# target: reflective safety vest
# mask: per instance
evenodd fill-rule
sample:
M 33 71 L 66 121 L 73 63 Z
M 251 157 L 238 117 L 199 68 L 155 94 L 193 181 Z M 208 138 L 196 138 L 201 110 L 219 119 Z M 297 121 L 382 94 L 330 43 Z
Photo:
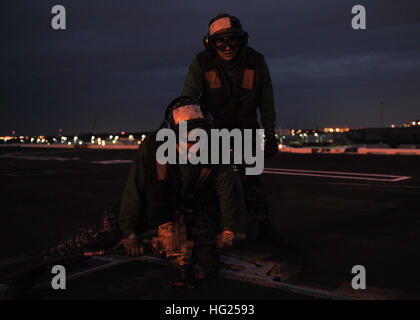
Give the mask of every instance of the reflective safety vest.
M 249 128 L 254 129 L 259 127 L 257 116 L 257 109 L 260 103 L 262 79 L 262 68 L 264 59 L 263 55 L 259 53 L 250 47 L 246 47 L 244 53 L 240 52 L 239 54 L 244 54 L 244 60 L 240 71 L 242 75 L 240 83 L 236 83 L 232 86 L 224 69 L 216 54 L 208 51 L 202 51 L 197 56 L 201 68 L 205 72 L 205 88 L 202 96 L 202 100 L 208 110 L 213 116 L 215 120 L 215 127 L 231 129 L 236 128 L 242 129 Z

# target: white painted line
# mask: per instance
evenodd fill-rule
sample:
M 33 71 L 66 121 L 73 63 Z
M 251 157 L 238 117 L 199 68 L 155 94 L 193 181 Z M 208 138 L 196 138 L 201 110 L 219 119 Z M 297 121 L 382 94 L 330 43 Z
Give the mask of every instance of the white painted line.
M 131 163 L 134 161 L 130 160 L 104 160 L 102 161 L 90 161 L 91 163 L 96 164 L 102 164 L 106 165 L 111 164 L 120 164 Z
M 391 175 L 377 174 L 365 173 L 347 172 L 327 171 L 309 170 L 293 169 L 273 168 L 265 168 L 266 170 L 275 171 L 281 171 L 300 172 L 319 173 L 331 174 L 350 175 L 370 176 L 381 177 L 400 177 L 402 176 Z
M 393 179 L 392 183 L 393 182 L 394 182 L 406 180 L 411 179 L 411 177 L 401 176 L 401 177 Z
M 265 275 L 266 271 L 271 269 L 272 266 L 266 263 L 268 265 L 260 269 L 253 264 L 227 256 L 221 255 L 220 260 L 222 261 L 229 261 L 242 266 L 247 270 L 235 271 L 224 269 L 219 270 L 219 276 L 225 278 L 272 288 L 303 295 L 317 298 L 339 300 L 355 300 L 356 298 L 349 296 L 311 287 L 276 281 L 272 279 L 272 277 Z M 98 256 L 92 258 L 94 259 L 105 262 L 105 264 L 84 271 L 78 272 L 68 276 L 66 280 L 72 280 L 114 267 L 134 261 L 141 261 L 155 263 L 160 265 L 175 266 L 163 258 L 145 255 L 140 257 L 132 257 L 128 258 L 123 256 Z M 48 287 L 52 284 L 49 282 L 45 282 L 35 287 L 36 288 Z
M 52 160 L 61 161 L 75 161 L 81 159 L 77 157 L 72 158 L 54 157 L 37 156 L 35 155 L 20 153 L 6 153 L 2 155 L 1 154 L 0 158 L 13 159 L 32 160 L 41 160 L 48 161 Z
M 34 256 L 20 255 L 21 256 L 16 256 L 0 260 L 0 267 L 1 267 L 9 265 L 16 263 L 19 263 L 24 261 L 28 261 L 34 258 Z
M 26 177 L 39 176 L 43 176 L 48 175 L 55 174 L 55 171 L 49 170 L 43 170 L 45 171 L 32 172 L 21 174 L 23 173 L 4 173 L 3 176 L 18 177 Z
M 388 188 L 407 189 L 420 189 L 420 186 L 415 186 L 397 185 L 384 185 L 378 184 L 360 183 L 347 183 L 341 182 L 343 183 L 337 182 L 328 182 L 328 184 L 341 185 L 349 185 L 353 186 L 355 185 L 359 186 L 372 187 Z
M 350 295 L 359 299 L 368 300 L 394 300 L 398 298 L 401 294 L 401 292 L 396 290 L 387 289 L 387 288 L 374 287 L 369 285 L 366 290 L 354 290 L 349 282 L 344 282 L 333 292 L 335 293 L 345 295 Z
M 362 180 L 373 181 L 392 182 L 396 182 L 411 179 L 411 177 L 405 176 L 388 175 L 378 174 L 357 173 L 347 172 L 324 171 L 308 170 L 287 169 L 271 168 L 267 168 L 262 172 L 270 174 L 289 175 L 305 176 L 309 176 L 327 178 L 343 179 Z
M 168 261 L 163 259 L 145 255 L 140 257 L 113 256 L 112 255 L 108 256 L 96 256 L 92 257 L 92 259 L 105 262 L 104 264 L 82 271 L 66 276 L 66 280 L 73 280 L 101 271 L 124 264 L 134 261 L 142 261 L 156 263 L 169 266 L 171 265 Z M 43 282 L 33 287 L 36 288 L 43 288 L 51 286 L 51 282 Z
M 353 177 L 349 176 L 329 175 L 314 174 L 304 173 L 281 172 L 272 171 L 264 171 L 264 173 L 286 175 L 308 176 L 327 178 L 344 179 L 362 180 L 375 181 L 390 182 L 394 182 L 399 181 L 401 180 L 389 179 L 381 179 L 375 178 L 359 177 L 355 176 Z M 408 179 L 411 177 L 403 177 L 403 181 L 404 179 Z
M 268 271 L 272 269 L 274 263 L 269 261 L 258 261 L 258 265 L 230 256 L 220 255 L 220 263 L 240 265 L 243 269 L 241 270 L 219 269 L 219 277 L 253 284 L 311 297 L 334 300 L 349 300 L 372 299 L 393 299 L 397 296 L 388 296 L 383 294 L 383 292 L 391 292 L 400 294 L 400 292 L 392 291 L 388 289 L 380 288 L 381 292 L 376 293 L 377 290 L 370 290 L 369 295 L 356 295 L 348 290 L 343 291 L 341 286 L 333 291 L 295 284 L 273 280 L 273 276 L 267 275 Z M 140 261 L 153 263 L 161 265 L 175 267 L 168 260 L 158 257 L 146 255 L 139 257 L 131 257 L 114 255 L 107 255 L 103 256 L 94 256 L 92 259 L 104 262 L 104 264 L 82 271 L 67 276 L 67 280 L 74 280 L 98 272 L 131 262 L 136 261 Z M 4 260 L 1 263 L 13 262 L 32 257 L 18 257 Z M 51 286 L 51 281 L 38 284 L 33 288 L 46 288 Z M 7 286 L 0 285 L 0 292 L 6 290 Z
M 298 285 L 291 284 L 286 282 L 278 282 L 268 278 L 255 275 L 251 275 L 243 274 L 237 271 L 227 270 L 221 270 L 218 274 L 224 278 L 235 280 L 243 282 L 251 283 L 262 286 L 277 289 L 284 291 L 311 297 L 332 300 L 361 300 L 350 296 L 347 296 L 324 290 Z
M 269 275 L 269 271 L 276 265 L 274 262 L 266 261 L 258 261 L 258 267 L 256 264 L 244 261 L 231 256 L 221 255 L 220 258 L 220 262 L 227 264 L 232 264 L 239 265 L 244 269 L 238 271 L 227 269 L 219 269 L 219 275 L 226 278 L 249 283 L 253 283 L 261 286 L 268 287 L 298 294 L 317 298 L 337 300 L 353 300 L 356 298 L 349 296 L 335 293 L 327 290 L 319 289 L 303 285 L 299 285 L 286 282 L 276 281 L 273 276 Z

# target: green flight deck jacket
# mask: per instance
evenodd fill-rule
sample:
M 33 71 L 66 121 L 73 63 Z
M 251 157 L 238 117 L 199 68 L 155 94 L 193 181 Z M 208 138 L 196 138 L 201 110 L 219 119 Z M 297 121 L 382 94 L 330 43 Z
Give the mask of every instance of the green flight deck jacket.
M 153 228 L 172 219 L 173 209 L 173 195 L 180 189 L 175 185 L 158 181 L 156 174 L 150 179 L 150 173 L 156 172 L 156 158 L 155 153 L 151 147 L 155 135 L 151 134 L 143 141 L 138 150 L 137 155 L 132 165 L 122 197 L 120 216 L 120 228 L 126 237 L 131 233 L 136 233 L 143 232 L 148 229 Z M 210 209 L 217 212 L 220 223 L 220 228 L 228 228 L 234 232 L 236 229 L 239 206 L 236 189 L 234 182 L 232 167 L 229 165 L 215 165 L 211 167 L 211 172 L 207 180 L 206 187 L 199 190 L 199 204 L 194 206 L 205 206 L 199 210 L 206 210 Z M 188 175 L 188 165 L 166 165 L 179 168 L 180 178 L 183 182 Z
M 184 84 L 181 96 L 188 96 L 197 98 L 201 96 L 206 100 L 206 97 L 220 95 L 215 88 L 220 87 L 230 87 L 231 96 L 239 102 L 239 108 L 243 108 L 247 110 L 236 110 L 233 115 L 233 119 L 242 113 L 247 118 L 257 122 L 256 109 L 259 108 L 262 127 L 269 133 L 274 133 L 276 119 L 276 115 L 273 92 L 271 77 L 267 64 L 263 55 L 249 47 L 245 47 L 232 62 L 226 62 L 219 58 L 217 54 L 213 52 L 203 51 L 197 54 L 190 66 Z M 221 101 L 221 106 L 217 106 L 217 97 L 215 102 L 213 98 L 211 105 L 206 105 L 215 118 L 219 117 L 225 118 L 223 109 L 229 108 L 227 100 Z M 257 91 L 255 101 L 247 101 L 249 94 L 252 90 Z M 253 104 L 253 109 L 248 106 Z M 211 110 L 220 108 L 222 110 Z M 205 105 L 208 101 L 203 101 Z M 240 123 L 236 125 L 240 128 Z

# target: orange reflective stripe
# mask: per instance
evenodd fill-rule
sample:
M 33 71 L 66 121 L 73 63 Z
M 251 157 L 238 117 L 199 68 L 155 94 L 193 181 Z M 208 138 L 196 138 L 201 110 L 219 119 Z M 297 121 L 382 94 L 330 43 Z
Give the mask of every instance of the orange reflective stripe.
M 221 83 L 220 79 L 218 76 L 216 71 L 214 70 L 210 70 L 212 71 L 207 71 L 205 74 L 206 78 L 209 83 L 209 87 L 212 89 L 220 88 L 222 86 Z
M 186 121 L 194 119 L 203 119 L 204 117 L 202 113 L 201 108 L 199 105 L 187 105 L 178 108 L 173 111 L 173 118 L 176 125 L 180 122 L 182 121 Z
M 200 176 L 198 181 L 198 185 L 202 185 L 207 179 L 209 176 L 211 172 L 211 168 L 204 167 L 204 169 L 203 167 L 200 173 Z
M 211 24 L 209 28 L 210 30 L 209 29 L 210 36 L 219 31 L 225 29 L 231 28 L 231 24 L 230 19 L 229 17 L 224 17 L 219 19 L 218 19 Z
M 157 176 L 159 181 L 162 181 L 166 179 L 167 169 L 166 163 L 165 165 L 160 164 L 157 160 L 156 162 Z
M 244 74 L 242 85 L 242 88 L 251 90 L 253 89 L 254 79 L 255 70 L 251 69 L 245 69 Z

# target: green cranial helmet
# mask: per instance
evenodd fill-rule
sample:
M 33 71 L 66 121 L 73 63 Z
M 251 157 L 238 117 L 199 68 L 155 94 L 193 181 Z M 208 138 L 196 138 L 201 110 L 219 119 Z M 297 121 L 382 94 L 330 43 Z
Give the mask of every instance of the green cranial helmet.
M 177 131 L 179 123 L 186 120 L 188 126 L 188 130 L 191 130 L 195 128 L 200 128 L 207 129 L 211 128 L 213 119 L 211 115 L 200 101 L 200 100 L 193 98 L 185 96 L 181 96 L 173 100 L 168 106 L 165 113 L 165 127 L 172 129 Z
M 209 21 L 209 27 L 208 36 L 213 37 L 224 35 L 238 35 L 240 36 L 244 34 L 243 28 L 239 19 L 235 17 L 225 13 L 221 13 Z
M 244 30 L 239 19 L 235 17 L 225 13 L 221 13 L 217 15 L 217 16 L 210 20 L 208 33 L 204 39 L 204 44 L 207 49 L 218 49 L 224 51 L 227 46 L 234 48 L 238 46 L 243 46 L 247 44 L 248 38 L 248 34 Z

